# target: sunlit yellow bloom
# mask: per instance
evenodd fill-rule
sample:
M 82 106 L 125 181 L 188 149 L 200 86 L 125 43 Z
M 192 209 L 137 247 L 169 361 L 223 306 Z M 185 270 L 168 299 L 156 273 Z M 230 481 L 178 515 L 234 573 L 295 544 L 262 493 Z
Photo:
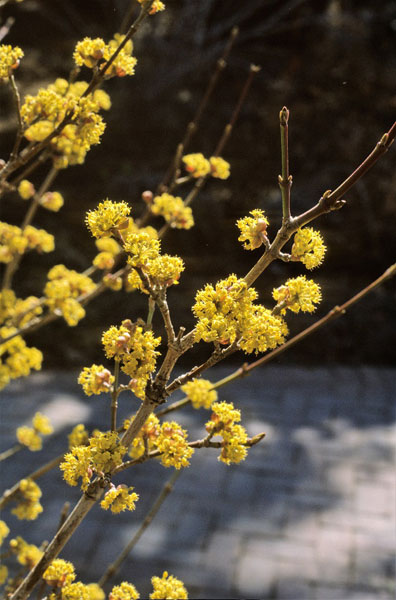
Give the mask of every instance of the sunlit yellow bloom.
M 189 229 L 194 225 L 194 221 L 191 208 L 185 205 L 181 197 L 176 197 L 168 193 L 164 193 L 159 196 L 154 197 L 152 206 L 151 207 L 152 214 L 163 216 L 166 222 L 175 228 Z
M 53 251 L 55 246 L 54 241 L 54 236 L 50 234 L 43 229 L 38 229 L 28 224 L 23 231 L 23 235 L 27 240 L 27 244 L 29 249 L 34 249 L 38 251 L 47 253 Z
M 6 523 L 2 520 L 0 520 L 0 544 L 1 546 L 3 542 L 5 538 L 6 537 L 7 537 L 10 531 Z
M 92 279 L 87 276 L 66 268 L 65 266 L 60 264 L 53 267 L 48 273 L 48 281 L 44 289 L 44 293 L 46 297 L 45 302 L 53 312 L 59 311 L 70 326 L 75 326 L 85 315 L 85 311 L 78 300 L 79 297 L 88 294 L 94 290 L 96 286 Z
M 121 251 L 121 247 L 116 240 L 110 237 L 102 237 L 95 240 L 95 244 L 97 248 L 100 252 L 106 252 L 111 254 L 115 256 Z
M 151 262 L 146 271 L 152 281 L 157 285 L 161 287 L 168 287 L 177 284 L 181 273 L 184 269 L 184 264 L 182 259 L 176 256 L 171 256 L 166 254 L 164 255 L 160 255 Z
M 115 263 L 114 256 L 109 252 L 99 252 L 94 258 L 92 262 L 93 265 L 98 268 L 102 270 L 108 270 L 112 269 Z
M 20 64 L 20 59 L 25 55 L 21 48 L 17 46 L 13 47 L 9 45 L 0 45 L 0 79 L 8 79 L 13 72 Z
M 265 240 L 267 227 L 269 223 L 262 210 L 256 209 L 250 212 L 251 217 L 245 217 L 237 221 L 237 225 L 241 232 L 241 234 L 238 239 L 239 241 L 243 242 L 244 248 L 248 250 L 253 250 L 261 246 Z
M 43 356 L 41 352 L 36 347 L 27 347 L 25 342 L 21 336 L 17 335 L 0 345 L 0 390 L 7 385 L 10 380 L 29 375 L 32 369 L 40 370 Z M 0 327 L 0 336 L 5 338 L 17 332 L 15 327 Z
M 221 157 L 215 156 L 217 157 L 210 157 L 209 160 L 211 171 L 212 177 L 219 178 L 224 180 L 228 178 L 230 174 L 230 164 Z
M 25 251 L 29 242 L 24 236 L 21 228 L 0 221 L 0 262 L 7 263 L 12 261 L 14 257 L 18 254 L 22 255 Z
M 18 519 L 34 520 L 43 510 L 43 508 L 39 501 L 41 497 L 42 493 L 38 485 L 31 479 L 22 479 L 19 483 L 18 493 L 16 497 L 18 502 L 16 507 L 11 512 L 16 515 Z
M 140 596 L 134 585 L 127 582 L 122 582 L 121 584 L 113 587 L 111 591 L 109 596 L 109 600 L 139 600 Z
M 196 409 L 202 408 L 209 409 L 213 403 L 217 400 L 217 392 L 213 388 L 213 384 L 209 380 L 201 379 L 194 379 L 181 387 L 184 392 L 191 402 L 192 406 Z
M 158 450 L 162 453 L 160 459 L 162 464 L 166 467 L 172 466 L 177 469 L 189 466 L 189 459 L 194 452 L 194 449 L 188 446 L 187 437 L 187 433 L 177 422 L 162 422 L 160 431 L 155 443 Z
M 73 55 L 75 62 L 79 67 L 84 65 L 90 68 L 96 66 L 99 61 L 102 60 L 107 52 L 107 48 L 106 44 L 102 38 L 97 38 L 93 39 L 86 36 L 82 41 L 78 42 L 75 48 Z
M 29 181 L 25 179 L 19 183 L 17 190 L 18 189 L 19 194 L 22 199 L 27 200 L 29 199 L 34 195 L 35 191 L 34 185 Z
M 182 159 L 185 164 L 186 171 L 190 173 L 194 178 L 199 178 L 208 175 L 211 171 L 211 166 L 209 160 L 206 159 L 202 153 L 191 153 L 193 154 L 184 155 Z
M 135 503 L 139 500 L 139 495 L 133 492 L 134 487 L 128 487 L 121 485 L 111 488 L 105 495 L 100 504 L 102 508 L 106 510 L 110 508 L 112 513 L 118 513 L 127 510 L 133 511 L 136 508 Z
M 188 593 L 182 581 L 164 571 L 162 577 L 153 576 L 151 580 L 153 591 L 149 596 L 150 600 L 184 600 L 188 599 Z
M 305 276 L 301 276 L 287 280 L 285 284 L 273 290 L 272 296 L 277 302 L 281 314 L 285 314 L 287 309 L 297 314 L 300 310 L 304 312 L 312 312 L 316 309 L 315 305 L 319 303 L 321 299 L 321 293 L 320 286 L 311 280 L 307 280 Z
M 75 580 L 76 576 L 73 564 L 70 562 L 62 559 L 56 558 L 50 564 L 43 574 L 42 577 L 46 582 L 49 586 L 54 587 L 61 588 L 71 583 Z
M 300 261 L 310 270 L 320 265 L 323 261 L 326 249 L 323 239 L 320 233 L 309 227 L 305 227 L 297 231 L 294 237 L 294 241 L 291 252 L 292 260 Z
M 33 418 L 32 422 L 34 429 L 38 432 L 43 435 L 49 435 L 53 432 L 53 428 L 50 422 L 49 418 L 39 412 L 36 412 Z
M 129 456 L 134 459 L 139 458 L 144 454 L 155 449 L 156 440 L 160 432 L 160 423 L 158 418 L 152 412 L 138 434 L 134 439 L 129 450 Z M 124 429 L 127 430 L 131 423 L 131 419 L 126 419 L 124 422 Z
M 40 202 L 41 206 L 53 212 L 58 212 L 63 205 L 64 201 L 63 196 L 58 192 L 47 192 L 41 197 Z
M 118 291 L 122 289 L 123 284 L 123 280 L 122 278 L 111 273 L 109 273 L 104 276 L 102 280 L 105 286 L 114 291 Z
M 86 584 L 86 589 L 89 595 L 89 600 L 105 600 L 105 594 L 101 587 L 96 583 L 89 583 L 91 584 Z
M 124 245 L 124 250 L 131 256 L 128 256 L 128 263 L 134 267 L 145 268 L 149 267 L 151 261 L 159 256 L 160 248 L 160 241 L 152 237 L 146 231 L 141 231 L 129 234 L 126 238 L 126 241 Z
M 150 14 L 154 14 L 165 9 L 165 4 L 160 0 L 154 0 L 154 1 L 150 9 L 149 15 Z M 138 0 L 138 1 L 141 5 L 146 0 Z
M 31 569 L 37 564 L 43 555 L 43 551 L 42 551 L 36 546 L 32 544 L 28 544 L 22 537 L 18 536 L 10 541 L 10 550 L 17 555 L 17 559 L 20 564 L 26 566 Z
M 77 446 L 87 445 L 89 441 L 89 435 L 83 424 L 76 425 L 68 436 L 69 448 L 70 449 Z
M 219 402 L 212 405 L 213 412 L 210 420 L 206 424 L 206 430 L 214 435 L 218 435 L 223 438 L 221 455 L 217 459 L 227 464 L 234 463 L 238 463 L 247 456 L 247 449 L 245 445 L 248 439 L 246 431 L 238 422 L 240 421 L 240 411 L 234 408 L 233 403 Z
M 90 367 L 85 367 L 78 377 L 78 382 L 83 388 L 86 395 L 99 394 L 105 392 L 110 392 L 114 379 L 109 370 L 102 365 L 95 365 L 95 364 Z
M 92 235 L 97 238 L 111 236 L 118 230 L 127 228 L 128 222 L 128 217 L 131 209 L 126 202 L 114 202 L 110 200 L 105 200 L 94 210 L 88 211 L 86 217 L 86 224 Z

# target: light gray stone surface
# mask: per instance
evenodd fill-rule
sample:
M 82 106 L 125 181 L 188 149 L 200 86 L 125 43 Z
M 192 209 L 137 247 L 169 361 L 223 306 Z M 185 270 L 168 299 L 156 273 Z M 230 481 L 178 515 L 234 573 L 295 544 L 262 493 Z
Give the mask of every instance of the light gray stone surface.
M 251 435 L 265 430 L 266 439 L 250 451 L 248 458 L 241 465 L 228 467 L 217 461 L 218 450 L 196 451 L 190 468 L 184 471 L 154 521 L 126 561 L 113 583 L 128 580 L 134 583 L 144 599 L 150 593 L 150 576 L 166 570 L 184 580 L 191 598 L 254 598 L 276 600 L 389 600 L 395 596 L 395 451 L 396 447 L 395 406 L 396 371 L 391 369 L 349 368 L 336 367 L 307 369 L 292 367 L 270 366 L 221 390 L 220 399 L 234 402 L 242 410 L 243 422 Z M 90 427 L 107 427 L 109 410 L 104 397 L 85 397 L 75 382 L 75 374 L 43 374 L 16 382 L 1 394 L 1 450 L 15 444 L 15 426 L 28 422 L 37 409 L 51 417 L 56 433 L 47 441 L 41 454 L 22 450 L 17 460 L 9 459 L 0 464 L 3 488 L 9 486 L 64 449 L 65 437 L 75 423 L 84 422 Z M 79 578 L 85 582 L 98 580 L 103 571 L 132 536 L 171 472 L 157 463 L 139 465 L 116 480 L 134 486 L 140 497 L 135 513 L 112 515 L 95 506 L 62 553 L 61 557 L 75 561 Z M 41 478 L 44 514 L 32 523 L 20 522 L 6 508 L 3 517 L 13 529 L 12 533 L 22 535 L 32 544 L 51 538 L 57 526 L 61 509 L 66 499 L 74 504 L 80 492 L 63 484 L 59 469 Z M 177 419 L 190 431 L 190 440 L 203 436 L 207 413 L 187 408 Z M 137 403 L 121 395 L 120 419 L 136 409 Z M 230 369 L 214 369 L 210 379 L 215 381 L 230 373 Z

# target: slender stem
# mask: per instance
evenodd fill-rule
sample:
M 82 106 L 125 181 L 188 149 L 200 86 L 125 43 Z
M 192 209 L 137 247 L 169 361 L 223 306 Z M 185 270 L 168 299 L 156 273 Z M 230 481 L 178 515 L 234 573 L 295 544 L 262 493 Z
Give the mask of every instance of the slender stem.
M 21 114 L 20 94 L 16 84 L 15 78 L 12 73 L 9 78 L 11 85 L 13 93 L 16 110 L 18 122 L 18 128 L 16 137 L 13 149 L 10 156 L 11 160 L 14 160 L 18 152 L 19 148 L 23 135 L 23 124 Z
M 289 112 L 287 108 L 283 107 L 279 114 L 280 126 L 281 148 L 281 156 L 282 170 L 281 174 L 278 178 L 278 182 L 280 187 L 282 198 L 282 205 L 283 223 L 291 218 L 290 194 L 292 182 L 292 177 L 289 173 L 289 161 L 288 138 L 288 128 Z
M 150 327 L 152 326 L 152 321 L 155 310 L 156 305 L 155 302 L 151 296 L 150 295 L 148 302 L 148 306 L 149 306 L 148 310 L 148 314 L 146 322 L 147 326 Z
M 12 456 L 24 448 L 24 446 L 20 444 L 15 444 L 14 446 L 5 451 L 0 454 L 0 462 Z
M 113 388 L 111 396 L 112 396 L 111 409 L 111 430 L 114 432 L 117 428 L 116 424 L 117 416 L 118 403 L 119 387 L 120 361 L 115 359 L 114 372 L 114 379 Z
M 175 470 L 164 486 L 145 517 L 139 528 L 133 536 L 129 543 L 125 547 L 116 559 L 106 570 L 97 584 L 102 587 L 117 573 L 121 565 L 130 553 L 154 518 L 167 497 L 172 491 L 175 483 L 182 473 L 182 470 Z

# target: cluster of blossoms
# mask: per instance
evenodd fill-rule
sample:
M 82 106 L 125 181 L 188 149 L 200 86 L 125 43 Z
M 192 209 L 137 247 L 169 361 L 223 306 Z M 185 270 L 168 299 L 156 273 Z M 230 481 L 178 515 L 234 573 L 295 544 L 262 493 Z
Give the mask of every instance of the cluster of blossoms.
M 287 326 L 283 319 L 273 314 L 263 306 L 254 304 L 257 294 L 255 290 L 247 287 L 246 283 L 234 275 L 230 275 L 227 279 L 219 281 L 214 288 L 210 283 L 197 293 L 193 311 L 198 320 L 195 330 L 195 341 L 215 342 L 228 345 L 237 342 L 240 348 L 247 353 L 256 352 L 263 352 L 283 343 L 288 332 Z
M 153 576 L 151 580 L 153 587 L 153 591 L 150 595 L 150 600 L 159 600 L 163 599 L 176 600 L 187 600 L 188 596 L 187 591 L 182 581 L 164 571 L 162 577 Z
M 31 142 L 41 142 L 55 131 L 56 127 L 62 122 L 67 115 L 71 115 L 71 122 L 65 125 L 61 131 L 50 140 L 50 146 L 55 167 L 59 169 L 76 164 L 82 164 L 88 151 L 92 145 L 98 144 L 105 128 L 105 124 L 102 117 L 98 114 L 100 110 L 106 110 L 110 108 L 111 104 L 108 94 L 102 90 L 97 90 L 87 96 L 83 96 L 88 86 L 88 82 L 80 81 L 70 83 L 66 80 L 60 78 L 46 88 L 41 88 L 35 96 L 27 95 L 21 109 L 21 115 L 24 127 L 24 136 Z
M 0 325 L 11 327 L 15 325 L 21 327 L 29 322 L 38 315 L 42 314 L 43 310 L 39 298 L 34 296 L 30 296 L 24 299 L 17 298 L 13 290 L 5 289 L 0 294 Z
M 63 196 L 58 192 L 52 192 L 48 191 L 42 195 L 39 201 L 40 205 L 46 209 L 53 212 L 58 212 L 63 205 L 64 201 Z M 19 184 L 17 189 L 20 197 L 24 200 L 28 200 L 34 196 L 36 192 L 35 188 L 32 182 L 28 180 L 24 179 Z
M 0 80 L 8 80 L 20 63 L 20 59 L 25 55 L 21 48 L 17 46 L 13 47 L 9 45 L 0 45 Z
M 259 209 L 255 209 L 250 212 L 251 217 L 246 217 L 238 220 L 236 224 L 240 230 L 241 234 L 238 239 L 238 240 L 242 242 L 245 249 L 249 250 L 253 250 L 260 247 L 266 240 L 266 231 L 269 224 L 268 220 L 265 216 L 263 211 Z
M 181 387 L 182 390 L 191 402 L 194 409 L 204 408 L 209 410 L 211 406 L 217 399 L 217 392 L 213 388 L 213 384 L 209 380 L 201 379 L 193 379 Z
M 322 263 L 326 251 L 326 247 L 320 233 L 309 227 L 298 229 L 294 237 L 291 253 L 291 260 L 296 261 L 300 261 L 304 264 L 306 268 L 310 270 L 318 266 Z
M 221 402 L 216 402 L 211 407 L 213 412 L 210 419 L 206 424 L 206 430 L 215 437 L 217 435 L 223 437 L 221 454 L 218 459 L 228 465 L 232 463 L 238 463 L 245 459 L 247 455 L 246 443 L 248 438 L 245 428 L 238 423 L 241 418 L 240 411 L 234 408 L 233 403 Z
M 48 281 L 44 289 L 45 299 L 45 303 L 52 312 L 57 312 L 62 315 L 69 326 L 75 326 L 85 315 L 85 311 L 78 299 L 81 296 L 92 292 L 96 286 L 92 279 L 85 275 L 79 273 L 74 270 L 69 270 L 64 265 L 60 264 L 54 266 L 48 273 Z
M 85 367 L 79 376 L 78 383 L 82 386 L 84 391 L 87 396 L 94 394 L 97 395 L 111 390 L 114 379 L 109 370 L 102 365 L 96 365 L 94 364 L 90 367 Z
M 70 451 L 74 447 L 79 446 L 88 445 L 89 441 L 89 436 L 88 432 L 83 424 L 77 424 L 68 436 L 68 443 Z
M 280 313 L 284 315 L 288 309 L 295 313 L 302 312 L 313 312 L 316 308 L 315 304 L 319 303 L 321 299 L 321 295 L 320 286 L 311 280 L 307 280 L 305 276 L 301 276 L 287 280 L 285 284 L 273 290 L 273 297 L 277 302 L 277 307 Z
M 0 546 L 2 545 L 4 540 L 8 535 L 10 531 L 6 523 L 2 520 L 0 520 Z M 2 585 L 6 580 L 8 576 L 8 570 L 6 566 L 4 565 L 0 565 L 0 585 Z
M 113 202 L 107 199 L 99 204 L 95 210 L 88 210 L 85 221 L 87 226 L 93 236 L 98 239 L 100 238 L 109 237 L 127 228 L 129 224 L 129 217 L 131 209 L 126 202 Z
M 105 594 L 98 584 L 94 583 L 88 584 L 84 584 L 80 582 L 75 582 L 76 576 L 74 566 L 71 562 L 56 558 L 50 564 L 44 572 L 42 578 L 49 587 L 56 591 L 48 595 L 48 600 L 105 600 Z
M 110 508 L 112 512 L 116 514 L 122 511 L 126 510 L 135 511 L 135 502 L 139 500 L 139 495 L 133 491 L 134 487 L 128 487 L 122 484 L 116 487 L 112 483 L 110 490 L 105 495 L 101 503 L 101 507 L 106 510 Z
M 17 505 L 11 512 L 16 515 L 18 519 L 34 520 L 43 510 L 43 508 L 39 501 L 42 494 L 41 490 L 37 484 L 31 479 L 23 479 L 19 482 L 19 486 L 17 496 Z
M 106 357 L 113 358 L 120 363 L 122 371 L 128 375 L 131 379 L 129 383 L 130 388 L 138 398 L 144 399 L 146 385 L 151 373 L 155 368 L 156 362 L 156 358 L 159 353 L 155 348 L 160 344 L 161 338 L 156 338 L 151 330 L 145 332 L 141 326 L 134 324 L 129 320 L 124 320 L 120 327 L 113 326 L 103 333 L 102 340 Z
M 206 177 L 207 175 L 224 180 L 228 178 L 230 174 L 230 164 L 222 158 L 217 156 L 213 156 L 208 159 L 206 159 L 202 153 L 193 153 L 183 156 L 182 160 L 185 164 L 185 170 L 195 178 Z
M 150 9 L 149 15 L 150 14 L 154 14 L 165 9 L 165 4 L 160 0 L 154 0 L 154 1 Z M 142 4 L 147 0 L 138 0 L 139 3 Z
M 160 423 L 158 418 L 152 413 L 132 443 L 129 454 L 133 459 L 138 459 L 149 452 L 156 451 L 161 453 L 159 458 L 164 467 L 168 467 L 172 466 L 177 469 L 184 467 L 189 466 L 189 460 L 195 450 L 188 445 L 187 436 L 187 432 L 177 423 L 173 421 Z M 131 421 L 127 420 L 123 423 L 126 430 L 129 426 Z
M 117 432 L 98 432 L 89 439 L 89 445 L 76 446 L 72 447 L 70 452 L 66 454 L 60 468 L 63 472 L 63 476 L 65 480 L 69 485 L 73 486 L 77 485 L 79 479 L 82 478 L 81 490 L 86 491 L 93 473 L 101 473 L 106 474 L 111 472 L 114 467 L 120 464 L 127 449 L 119 443 L 119 436 Z
M 16 431 L 16 435 L 19 443 L 28 447 L 32 451 L 37 451 L 42 449 L 42 439 L 39 435 L 49 435 L 53 432 L 53 428 L 48 418 L 37 411 L 32 420 L 32 427 L 24 426 L 18 427 Z
M 29 375 L 32 369 L 40 371 L 42 362 L 43 356 L 40 350 L 34 347 L 28 347 L 23 339 L 20 335 L 16 335 L 0 345 L 0 389 L 6 387 L 12 379 L 16 379 L 20 377 L 25 377 Z M 0 328 L 0 337 L 5 339 L 13 335 L 17 332 L 17 328 L 4 326 Z
M 151 212 L 155 215 L 159 215 L 163 217 L 167 223 L 169 223 L 172 228 L 185 229 L 189 229 L 194 225 L 194 221 L 191 208 L 185 205 L 181 197 L 176 197 L 168 193 L 164 193 L 159 196 L 154 197 L 151 208 Z
M 102 38 L 93 38 L 86 37 L 81 41 L 77 43 L 73 56 L 76 65 L 80 67 L 85 66 L 89 68 L 102 68 L 111 57 L 126 37 L 120 34 L 115 34 L 114 38 L 107 45 Z M 128 40 L 116 57 L 106 69 L 103 75 L 106 80 L 115 76 L 119 77 L 123 77 L 127 75 L 134 75 L 137 62 L 136 58 L 132 56 L 133 46 L 132 41 Z
M 10 547 L 11 551 L 15 554 L 19 563 L 20 564 L 27 567 L 30 570 L 36 565 L 43 555 L 43 551 L 36 546 L 32 544 L 28 544 L 22 537 L 18 536 L 10 541 Z
M 11 262 L 16 255 L 22 255 L 29 250 L 35 250 L 39 252 L 49 253 L 54 250 L 54 236 L 50 234 L 43 229 L 38 229 L 30 225 L 26 226 L 23 230 L 19 226 L 14 226 L 4 222 L 0 222 L 0 262 L 7 263 Z
M 93 265 L 98 268 L 102 270 L 109 270 L 113 268 L 115 264 L 115 257 L 120 253 L 121 249 L 120 245 L 113 238 L 106 237 L 95 240 L 95 245 L 99 251 L 97 255 L 93 258 Z

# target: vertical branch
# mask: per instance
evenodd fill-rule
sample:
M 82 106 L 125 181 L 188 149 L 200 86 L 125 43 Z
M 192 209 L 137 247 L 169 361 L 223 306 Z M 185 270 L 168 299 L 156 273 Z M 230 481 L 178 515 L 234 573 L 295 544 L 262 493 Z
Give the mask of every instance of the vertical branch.
M 14 160 L 18 153 L 19 148 L 23 135 L 23 125 L 21 113 L 20 95 L 16 84 L 14 75 L 12 73 L 9 77 L 10 82 L 13 93 L 16 111 L 18 122 L 18 128 L 14 146 L 11 153 L 10 159 Z
M 120 360 L 116 360 L 114 370 L 114 379 L 112 395 L 111 410 L 111 430 L 114 431 L 116 430 L 116 421 L 118 405 L 119 387 Z
M 278 176 L 278 181 L 282 197 L 282 205 L 283 223 L 289 220 L 291 216 L 290 194 L 292 183 L 292 177 L 289 173 L 289 160 L 288 137 L 288 130 L 289 110 L 284 106 L 279 113 L 281 145 L 281 160 L 282 168 L 281 175 Z

